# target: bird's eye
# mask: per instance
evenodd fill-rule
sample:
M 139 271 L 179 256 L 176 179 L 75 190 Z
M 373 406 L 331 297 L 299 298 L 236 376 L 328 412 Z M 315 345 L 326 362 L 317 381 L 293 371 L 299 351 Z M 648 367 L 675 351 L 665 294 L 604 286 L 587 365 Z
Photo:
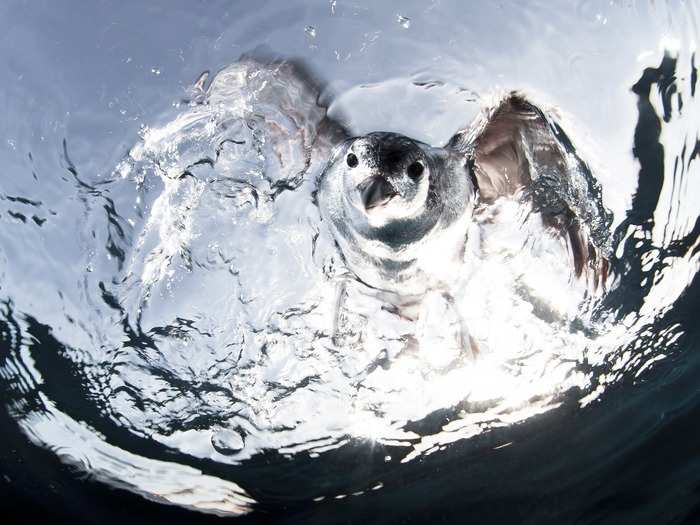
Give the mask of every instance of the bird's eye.
M 408 166 L 407 171 L 408 176 L 414 181 L 420 178 L 423 173 L 424 169 L 423 165 L 420 161 L 416 161 Z
M 346 162 L 349 167 L 353 168 L 357 166 L 359 162 L 357 157 L 354 153 L 349 153 L 346 158 Z

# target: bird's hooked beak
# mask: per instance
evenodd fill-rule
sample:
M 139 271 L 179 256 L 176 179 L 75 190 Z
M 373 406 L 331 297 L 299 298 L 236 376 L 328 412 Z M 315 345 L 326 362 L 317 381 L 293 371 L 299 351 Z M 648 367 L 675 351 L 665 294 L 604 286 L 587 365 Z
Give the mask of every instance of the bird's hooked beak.
M 385 204 L 398 194 L 396 190 L 384 176 L 380 175 L 372 175 L 360 183 L 357 188 L 360 193 L 362 202 L 367 211 L 375 207 L 380 206 Z

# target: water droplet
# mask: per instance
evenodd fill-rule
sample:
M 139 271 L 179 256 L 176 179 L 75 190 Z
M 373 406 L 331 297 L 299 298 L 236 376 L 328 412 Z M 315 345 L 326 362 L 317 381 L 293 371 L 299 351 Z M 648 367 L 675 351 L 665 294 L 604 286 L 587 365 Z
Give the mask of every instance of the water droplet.
M 161 73 L 160 69 L 156 68 L 152 68 L 151 71 L 154 75 L 159 76 Z
M 244 448 L 245 444 L 243 436 L 238 431 L 227 429 L 221 429 L 212 434 L 211 441 L 212 445 L 217 452 L 226 455 L 230 455 L 239 452 Z
M 316 31 L 315 27 L 309 25 L 304 28 L 304 31 L 309 38 L 314 39 L 315 39 L 316 35 Z
M 402 15 L 398 14 L 396 17 L 396 21 L 405 29 L 409 29 L 411 25 L 411 19 Z
M 336 0 L 330 0 L 330 5 L 331 15 L 332 17 L 335 13 L 337 2 Z
M 386 455 L 384 458 L 385 463 L 386 462 L 390 462 L 392 458 L 390 455 Z

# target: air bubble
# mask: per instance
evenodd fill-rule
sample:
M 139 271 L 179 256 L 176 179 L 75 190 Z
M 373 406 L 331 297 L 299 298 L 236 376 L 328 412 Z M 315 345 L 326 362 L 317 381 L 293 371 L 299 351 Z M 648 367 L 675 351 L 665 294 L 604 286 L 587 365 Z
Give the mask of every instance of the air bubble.
M 224 455 L 231 455 L 241 451 L 245 445 L 244 439 L 240 433 L 236 431 L 228 429 L 220 429 L 212 435 L 211 440 L 212 445 L 216 451 Z
M 304 31 L 309 38 L 314 39 L 316 38 L 316 28 L 313 26 L 307 25 L 304 29 Z

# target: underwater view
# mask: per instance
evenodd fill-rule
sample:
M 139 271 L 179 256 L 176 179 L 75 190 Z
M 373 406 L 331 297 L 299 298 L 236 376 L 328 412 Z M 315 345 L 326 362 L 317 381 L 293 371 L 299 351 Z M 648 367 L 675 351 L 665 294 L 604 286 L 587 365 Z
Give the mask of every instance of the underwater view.
M 7 1 L 0 4 L 0 404 L 0 510 L 7 523 L 378 523 L 700 523 L 700 103 L 696 50 L 700 32 L 700 4 L 694 1 L 448 1 L 372 2 L 356 0 L 93 2 Z

